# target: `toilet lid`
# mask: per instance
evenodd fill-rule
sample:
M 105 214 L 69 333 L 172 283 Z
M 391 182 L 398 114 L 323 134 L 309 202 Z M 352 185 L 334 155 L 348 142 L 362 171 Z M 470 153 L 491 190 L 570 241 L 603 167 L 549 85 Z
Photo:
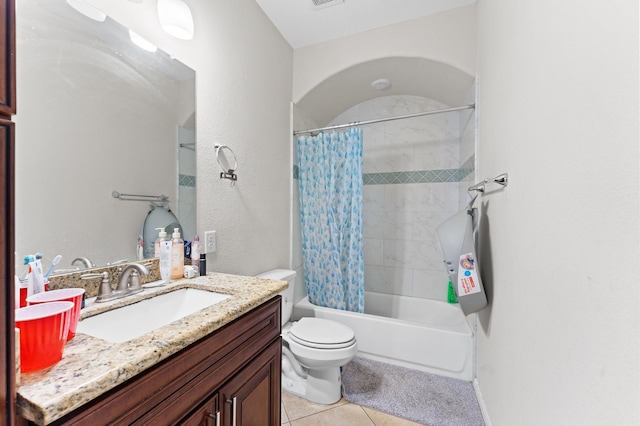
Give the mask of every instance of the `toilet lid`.
M 293 324 L 289 330 L 289 335 L 292 340 L 302 345 L 315 348 L 334 349 L 342 348 L 354 345 L 355 337 L 353 330 L 346 326 L 338 322 L 321 318 L 305 317 Z

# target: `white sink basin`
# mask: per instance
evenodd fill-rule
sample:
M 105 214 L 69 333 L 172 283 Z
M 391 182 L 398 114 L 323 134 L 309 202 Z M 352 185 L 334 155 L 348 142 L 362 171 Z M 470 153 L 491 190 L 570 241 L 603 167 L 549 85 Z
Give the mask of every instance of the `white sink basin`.
M 136 338 L 207 307 L 221 302 L 231 297 L 229 295 L 191 288 L 177 290 L 140 301 L 134 304 L 109 311 L 84 319 L 78 323 L 77 332 L 93 336 L 107 341 L 119 343 Z

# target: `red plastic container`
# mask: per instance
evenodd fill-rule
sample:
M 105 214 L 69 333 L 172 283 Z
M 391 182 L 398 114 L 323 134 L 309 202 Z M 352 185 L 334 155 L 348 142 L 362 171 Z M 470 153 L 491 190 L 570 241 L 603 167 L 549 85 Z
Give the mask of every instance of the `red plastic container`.
M 66 288 L 48 291 L 47 291 L 30 296 L 25 300 L 29 306 L 39 304 L 60 301 L 66 301 L 75 303 L 70 315 L 70 323 L 67 341 L 71 340 L 75 335 L 79 319 L 82 302 L 82 298 L 85 291 L 83 288 Z
M 20 299 L 19 297 L 20 302 L 19 306 L 21 308 L 26 307 L 27 305 L 26 299 L 28 290 L 27 283 L 26 281 L 22 282 L 21 281 L 20 294 Z M 46 282 L 44 287 L 46 292 L 48 289 L 48 282 Z M 17 309 L 18 307 L 14 307 Z
M 39 304 L 15 310 L 15 326 L 20 329 L 20 356 L 21 372 L 25 373 L 40 370 L 53 365 L 61 359 L 69 328 L 70 320 L 70 313 L 73 308 L 74 304 L 66 301 Z

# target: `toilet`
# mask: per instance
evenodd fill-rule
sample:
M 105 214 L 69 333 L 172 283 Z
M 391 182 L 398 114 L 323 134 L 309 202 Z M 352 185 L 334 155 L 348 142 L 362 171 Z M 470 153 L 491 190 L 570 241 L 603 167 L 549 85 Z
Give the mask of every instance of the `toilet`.
M 293 296 L 296 271 L 277 269 L 257 275 L 261 278 L 288 281 L 289 287 L 280 293 L 282 302 L 282 390 L 319 404 L 333 404 L 342 398 L 341 367 L 351 361 L 357 352 L 357 344 L 353 330 L 338 322 L 322 318 L 306 317 L 294 322 L 290 322 L 293 310 Z

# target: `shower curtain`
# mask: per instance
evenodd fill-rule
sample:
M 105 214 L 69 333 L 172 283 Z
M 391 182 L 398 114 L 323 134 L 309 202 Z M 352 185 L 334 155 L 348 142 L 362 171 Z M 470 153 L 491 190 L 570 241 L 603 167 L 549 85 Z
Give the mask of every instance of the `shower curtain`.
M 364 313 L 364 273 L 362 223 L 362 198 L 363 188 L 362 165 L 362 129 L 352 129 L 345 132 L 321 133 L 317 136 L 299 136 L 298 141 L 298 155 L 300 206 L 302 237 L 302 248 L 305 283 L 310 302 L 320 306 Z

